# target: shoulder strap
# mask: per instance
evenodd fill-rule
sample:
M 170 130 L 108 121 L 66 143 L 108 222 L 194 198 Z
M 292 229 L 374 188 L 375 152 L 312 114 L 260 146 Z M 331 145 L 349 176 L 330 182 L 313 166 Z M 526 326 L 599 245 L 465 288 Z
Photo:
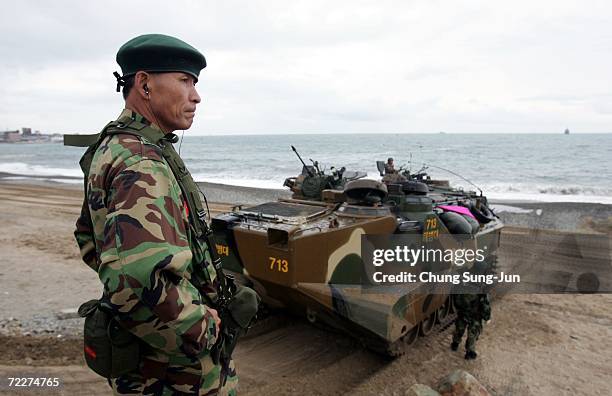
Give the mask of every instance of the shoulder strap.
M 84 147 L 88 147 L 96 143 L 99 138 L 100 134 L 90 134 L 86 135 L 76 134 L 65 134 L 63 142 L 65 146 Z
M 182 159 L 175 150 L 172 143 L 179 139 L 173 134 L 168 134 L 160 142 L 163 157 L 168 163 L 180 187 L 187 202 L 192 223 L 196 232 L 196 237 L 208 245 L 209 252 L 219 283 L 218 303 L 220 307 L 228 304 L 231 299 L 234 292 L 232 283 L 228 281 L 227 276 L 223 272 L 221 260 L 218 254 L 213 240 L 212 231 L 206 222 L 206 212 L 202 206 L 202 202 L 198 193 L 200 190 L 187 169 Z
M 200 218 L 205 219 L 205 211 L 198 195 L 199 189 L 185 165 L 183 161 L 175 150 L 172 144 L 178 141 L 178 137 L 173 133 L 165 134 L 161 131 L 143 123 L 128 118 L 127 120 L 120 119 L 115 122 L 109 124 L 100 135 L 106 135 L 127 134 L 137 136 L 142 138 L 148 142 L 157 146 L 161 149 L 163 157 L 168 164 L 178 183 L 187 202 L 190 213 L 199 238 L 206 234 L 208 228 L 205 222 L 198 221 Z
M 105 131 L 107 135 L 118 134 L 130 134 L 141 137 L 149 142 L 158 146 L 162 151 L 162 155 L 168 164 L 179 185 L 187 204 L 189 210 L 190 222 L 193 226 L 197 238 L 208 245 L 210 256 L 219 281 L 219 305 L 228 303 L 233 292 L 225 274 L 222 269 L 221 260 L 216 251 L 215 245 L 212 239 L 212 231 L 206 222 L 206 213 L 199 195 L 200 190 L 181 158 L 175 150 L 173 144 L 178 141 L 178 137 L 172 133 L 166 134 L 145 124 L 132 120 L 125 124 L 109 126 Z
M 122 117 L 117 120 L 108 123 L 100 133 L 95 135 L 65 135 L 64 145 L 89 147 L 79 162 L 84 175 L 84 183 L 85 201 L 87 197 L 87 181 L 92 160 L 95 152 L 104 138 L 109 135 L 126 134 L 138 136 L 151 143 L 158 146 L 162 151 L 162 155 L 168 164 L 180 187 L 188 207 L 190 219 L 196 233 L 195 237 L 207 244 L 214 269 L 217 273 L 220 288 L 219 298 L 221 304 L 228 301 L 231 297 L 232 292 L 221 267 L 221 261 L 216 251 L 212 238 L 212 232 L 206 222 L 206 212 L 202 206 L 202 202 L 198 194 L 199 188 L 172 144 L 178 142 L 178 137 L 173 133 L 165 134 L 161 131 L 141 122 L 137 121 L 130 117 Z

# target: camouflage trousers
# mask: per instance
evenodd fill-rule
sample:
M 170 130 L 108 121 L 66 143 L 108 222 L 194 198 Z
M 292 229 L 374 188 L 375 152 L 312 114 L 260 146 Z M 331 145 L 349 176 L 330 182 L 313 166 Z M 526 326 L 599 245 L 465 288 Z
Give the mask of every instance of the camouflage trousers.
M 226 381 L 224 385 L 220 385 L 221 367 L 213 364 L 210 357 L 205 357 L 198 366 L 183 366 L 169 365 L 145 359 L 141 364 L 139 371 L 126 374 L 110 381 L 114 395 L 138 394 L 159 396 L 174 395 L 208 395 L 235 396 L 237 392 L 238 379 L 233 360 L 229 363 L 229 372 L 225 373 Z
M 464 316 L 459 314 L 455 322 L 455 330 L 453 334 L 453 342 L 459 344 L 461 341 L 467 327 L 468 333 L 467 338 L 465 346 L 467 351 L 471 351 L 475 352 L 475 344 L 482 330 L 482 320 L 477 320 L 468 316 Z

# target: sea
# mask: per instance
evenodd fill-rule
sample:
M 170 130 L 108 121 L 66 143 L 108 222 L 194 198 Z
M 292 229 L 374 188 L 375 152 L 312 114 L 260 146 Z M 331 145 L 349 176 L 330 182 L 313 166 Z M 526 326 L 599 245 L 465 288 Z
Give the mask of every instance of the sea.
M 302 164 L 290 146 L 294 146 L 307 164 L 317 161 L 322 170 L 329 171 L 332 167 L 365 172 L 368 178 L 380 179 L 375 161 L 385 161 L 389 157 L 394 157 L 396 169 L 401 166 L 414 172 L 424 169 L 432 178 L 449 180 L 453 186 L 476 191 L 476 186 L 492 199 L 526 201 L 612 203 L 612 134 L 454 134 L 450 133 L 430 134 L 339 134 L 191 136 L 186 132 L 182 142 L 175 145 L 180 152 L 196 181 L 283 190 L 283 180 L 301 173 Z M 64 146 L 60 143 L 28 143 L 24 144 L 0 144 L 0 172 L 10 173 L 9 178 L 41 177 L 63 183 L 80 183 L 81 172 L 77 162 L 85 149 Z

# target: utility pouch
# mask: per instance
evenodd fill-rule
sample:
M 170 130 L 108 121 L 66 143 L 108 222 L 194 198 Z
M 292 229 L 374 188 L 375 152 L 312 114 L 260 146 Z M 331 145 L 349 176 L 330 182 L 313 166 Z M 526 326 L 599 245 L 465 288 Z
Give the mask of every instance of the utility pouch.
M 226 308 L 221 312 L 221 335 L 210 353 L 215 364 L 229 364 L 229 361 L 239 338 L 246 333 L 255 317 L 261 300 L 259 296 L 253 289 L 243 286 L 238 286 L 236 291 Z
M 125 329 L 103 308 L 98 300 L 90 300 L 79 307 L 78 312 L 80 316 L 85 318 L 84 329 L 84 356 L 88 367 L 101 376 L 107 378 L 115 378 L 132 371 L 138 369 L 140 361 L 140 347 L 138 338 Z
M 259 295 L 251 288 L 239 285 L 232 299 L 228 305 L 228 310 L 230 313 L 232 318 L 239 327 L 245 330 L 247 330 L 251 322 L 257 313 L 260 301 Z

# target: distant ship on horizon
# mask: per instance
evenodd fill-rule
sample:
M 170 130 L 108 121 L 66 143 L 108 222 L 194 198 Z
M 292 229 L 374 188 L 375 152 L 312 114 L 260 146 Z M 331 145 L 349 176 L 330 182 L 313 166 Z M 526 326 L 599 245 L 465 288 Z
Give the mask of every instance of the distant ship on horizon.
M 565 136 L 566 135 L 570 134 L 570 132 L 568 128 L 566 128 L 564 132 Z

